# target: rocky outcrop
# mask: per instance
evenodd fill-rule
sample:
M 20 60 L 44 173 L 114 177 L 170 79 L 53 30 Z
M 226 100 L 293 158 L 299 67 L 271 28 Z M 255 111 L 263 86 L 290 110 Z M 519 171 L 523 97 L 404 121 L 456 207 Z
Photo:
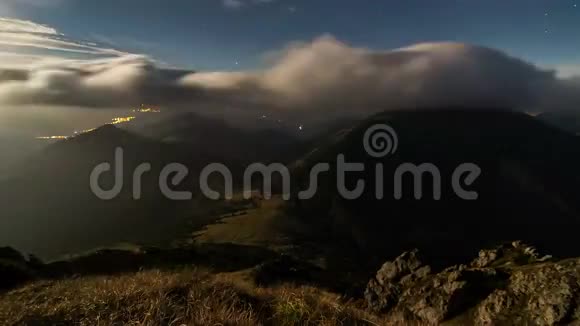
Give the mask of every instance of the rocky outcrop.
M 462 324 L 489 325 L 516 324 L 544 325 L 567 324 L 575 322 L 580 323 L 580 259 L 571 259 L 555 262 L 548 256 L 540 256 L 534 248 L 519 242 L 515 242 L 492 250 L 482 250 L 477 258 L 469 264 L 453 266 L 436 273 L 427 265 L 423 263 L 417 250 L 404 253 L 393 261 L 385 263 L 374 278 L 369 281 L 365 295 L 370 310 L 388 315 L 395 322 L 438 324 L 456 320 Z
M 580 323 L 579 297 L 580 289 L 579 279 L 580 273 L 580 258 L 556 263 L 546 263 L 528 266 L 514 270 L 506 287 L 497 289 L 482 301 L 477 307 L 474 317 L 479 324 L 494 324 L 512 322 L 519 324 L 548 325 L 575 323 Z
M 378 312 L 388 310 L 396 305 L 405 287 L 415 283 L 419 280 L 423 279 L 429 275 L 431 271 L 429 266 L 424 266 L 419 256 L 418 250 L 404 253 L 391 262 L 386 262 L 377 273 L 376 277 L 370 281 L 365 292 L 365 297 L 371 309 Z

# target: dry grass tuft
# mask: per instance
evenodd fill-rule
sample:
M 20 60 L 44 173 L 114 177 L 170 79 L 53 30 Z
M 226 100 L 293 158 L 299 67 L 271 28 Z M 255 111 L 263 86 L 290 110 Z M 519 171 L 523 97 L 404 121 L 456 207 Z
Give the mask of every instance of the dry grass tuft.
M 172 272 L 146 271 L 118 276 L 89 277 L 59 281 L 44 281 L 33 283 L 0 296 L 0 324 L 7 325 L 173 325 L 377 325 L 383 324 L 351 302 L 343 302 L 339 296 L 316 288 L 284 286 L 273 288 L 256 288 L 231 279 L 226 280 L 203 270 L 188 269 Z

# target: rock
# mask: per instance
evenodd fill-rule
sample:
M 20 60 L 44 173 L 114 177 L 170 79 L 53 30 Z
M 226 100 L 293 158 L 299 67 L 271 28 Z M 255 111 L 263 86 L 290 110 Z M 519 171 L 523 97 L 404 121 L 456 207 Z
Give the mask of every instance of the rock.
M 499 317 L 502 311 L 506 311 L 510 309 L 514 306 L 515 302 L 508 292 L 504 290 L 496 290 L 480 303 L 478 308 L 476 312 L 475 318 L 478 324 L 484 325 L 488 325 L 499 322 L 503 321 Z
M 580 259 L 557 263 L 540 264 L 514 271 L 509 280 L 509 285 L 504 289 L 495 291 L 479 305 L 475 318 L 478 324 L 496 323 L 508 320 L 537 325 L 551 325 L 575 322 L 580 321 L 578 313 L 580 310 L 579 301 L 580 286 L 579 282 L 580 272 Z
M 493 269 L 469 269 L 465 266 L 459 266 L 455 268 L 448 269 L 434 276 L 412 286 L 404 291 L 399 300 L 396 309 L 407 309 L 417 317 L 417 319 L 429 324 L 437 324 L 454 316 L 468 309 L 476 304 L 494 290 L 495 286 L 505 278 L 503 274 Z
M 391 262 L 386 262 L 379 270 L 374 278 L 370 280 L 365 291 L 365 298 L 370 308 L 376 312 L 382 312 L 389 309 L 398 302 L 400 296 L 404 286 L 409 286 L 415 283 L 419 280 L 427 276 L 430 272 L 430 266 L 423 266 L 418 254 L 418 250 L 409 251 L 404 253 Z
M 377 313 L 384 312 L 396 305 L 398 302 L 399 297 L 401 293 L 401 287 L 396 284 L 389 283 L 381 285 L 377 281 L 373 279 L 368 284 L 364 295 L 368 305 L 370 309 Z
M 506 244 L 493 249 L 481 250 L 477 258 L 471 262 L 470 266 L 479 268 L 488 267 L 501 267 L 500 264 L 508 264 L 523 265 L 535 262 L 549 261 L 552 257 L 548 255 L 540 256 L 535 247 L 525 244 L 520 241 L 515 241 L 510 244 Z
M 499 258 L 500 254 L 497 250 L 481 250 L 478 257 L 471 264 L 471 266 L 481 268 L 489 266 Z
M 396 281 L 406 275 L 411 273 L 423 265 L 418 256 L 418 250 L 412 250 L 414 251 L 404 253 L 398 257 L 392 262 L 386 262 L 377 273 L 376 278 L 380 285 L 385 283 L 390 282 Z
M 580 324 L 580 259 L 570 259 L 558 262 L 548 261 L 538 255 L 536 248 L 515 242 L 492 250 L 482 250 L 477 258 L 467 265 L 458 265 L 449 267 L 438 273 L 433 273 L 429 266 L 422 264 L 417 251 L 407 252 L 390 262 L 385 263 L 374 278 L 369 281 L 365 294 L 368 307 L 377 312 L 385 313 L 388 320 L 398 324 L 404 323 L 437 324 L 452 320 L 458 320 L 462 324 L 485 325 L 511 325 L 516 324 L 537 325 Z

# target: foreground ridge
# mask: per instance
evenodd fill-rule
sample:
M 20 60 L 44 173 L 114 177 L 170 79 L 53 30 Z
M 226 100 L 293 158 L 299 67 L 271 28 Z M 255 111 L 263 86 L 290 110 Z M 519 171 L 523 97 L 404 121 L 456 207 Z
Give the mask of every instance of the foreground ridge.
M 201 248 L 169 251 L 146 249 L 133 253 L 102 251 L 80 259 L 49 264 L 44 264 L 33 257 L 29 259 L 8 248 L 2 249 L 0 260 L 4 293 L 0 293 L 0 324 L 64 324 L 71 323 L 85 325 L 133 324 L 138 325 L 163 324 L 197 325 L 214 324 L 251 325 L 386 325 L 410 324 L 497 325 L 527 324 L 538 325 L 573 324 L 580 322 L 580 258 L 557 259 L 540 253 L 533 247 L 518 241 L 480 251 L 476 258 L 465 264 L 443 267 L 430 260 L 417 249 L 405 252 L 395 259 L 384 263 L 367 285 L 363 301 L 362 294 L 346 295 L 319 281 L 337 270 L 318 268 L 295 258 L 262 253 L 238 266 L 219 269 L 215 255 L 232 255 L 231 248 L 224 251 L 209 250 L 215 260 L 208 264 Z M 159 258 L 172 256 L 176 265 L 161 266 L 155 263 Z M 116 257 L 130 262 L 131 266 L 112 264 Z M 103 269 L 101 264 L 110 261 L 109 268 Z

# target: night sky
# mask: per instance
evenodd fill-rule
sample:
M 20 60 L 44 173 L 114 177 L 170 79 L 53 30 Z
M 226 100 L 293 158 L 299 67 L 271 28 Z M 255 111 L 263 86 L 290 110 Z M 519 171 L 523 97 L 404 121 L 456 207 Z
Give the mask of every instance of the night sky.
M 427 41 L 455 41 L 487 46 L 499 49 L 542 65 L 574 65 L 580 63 L 580 43 L 577 38 L 580 27 L 580 1 L 568 0 L 475 0 L 471 1 L 455 0 L 422 1 L 418 0 L 231 0 L 102 0 L 96 1 L 74 0 L 2 0 L 0 15 L 28 20 L 48 25 L 74 39 L 93 40 L 134 53 L 145 53 L 160 61 L 178 67 L 202 70 L 228 70 L 254 68 L 263 64 L 265 54 L 292 41 L 309 41 L 323 34 L 329 34 L 354 46 L 377 49 L 391 49 Z

